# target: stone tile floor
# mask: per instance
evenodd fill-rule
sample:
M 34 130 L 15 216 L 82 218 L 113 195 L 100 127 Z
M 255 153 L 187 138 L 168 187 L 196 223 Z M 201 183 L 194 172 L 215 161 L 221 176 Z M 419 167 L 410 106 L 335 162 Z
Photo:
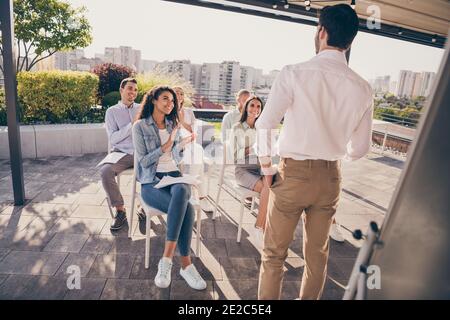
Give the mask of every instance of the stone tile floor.
M 260 253 L 256 247 L 253 229 L 255 217 L 246 209 L 241 244 L 236 243 L 239 204 L 231 193 L 223 192 L 220 203 L 220 214 L 214 222 L 209 214 L 202 214 L 202 241 L 200 258 L 195 258 L 194 262 L 208 284 L 207 290 L 199 292 L 190 289 L 178 273 L 179 264 L 176 258 L 172 274 L 173 280 L 171 286 L 164 290 L 158 289 L 153 282 L 164 244 L 165 224 L 164 218 L 152 218 L 150 269 L 144 269 L 144 238 L 142 225 L 135 218 L 132 226 L 133 239 L 127 238 L 128 226 L 116 233 L 110 233 L 109 226 L 111 221 L 96 164 L 103 158 L 104 154 L 91 154 L 75 157 L 54 157 L 36 160 L 23 160 L 27 204 L 21 207 L 14 207 L 11 203 L 13 197 L 9 161 L 0 160 L 0 299 L 256 299 L 260 258 Z M 361 242 L 353 239 L 350 232 L 357 228 L 365 231 L 370 220 L 381 224 L 403 167 L 403 161 L 372 153 L 365 158 L 353 163 L 343 163 L 343 190 L 336 218 L 344 229 L 346 241 L 342 244 L 331 241 L 328 275 L 322 299 L 341 299 Z M 283 288 L 283 299 L 294 299 L 298 297 L 303 264 L 301 245 L 302 229 L 299 225 L 289 251 Z M 66 283 L 68 266 L 79 265 L 81 277 L 81 290 L 69 290 Z M 131 177 L 122 177 L 121 187 L 126 203 L 130 204 L 131 186 Z M 214 204 L 217 178 L 215 174 L 211 179 L 210 200 Z

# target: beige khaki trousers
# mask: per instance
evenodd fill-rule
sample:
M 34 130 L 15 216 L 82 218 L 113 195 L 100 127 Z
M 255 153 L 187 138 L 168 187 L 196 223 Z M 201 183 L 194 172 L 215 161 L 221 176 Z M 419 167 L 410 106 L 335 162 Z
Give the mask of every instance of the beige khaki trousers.
M 282 158 L 279 167 L 279 171 L 270 190 L 267 220 L 259 279 L 258 299 L 280 299 L 284 272 L 283 267 L 288 254 L 288 249 L 293 239 L 295 230 L 301 216 L 303 218 L 303 252 L 305 263 L 300 292 L 299 299 L 320 299 L 326 279 L 329 248 L 329 232 L 338 203 L 341 186 L 341 170 L 339 161 L 311 160 L 295 160 L 288 158 Z

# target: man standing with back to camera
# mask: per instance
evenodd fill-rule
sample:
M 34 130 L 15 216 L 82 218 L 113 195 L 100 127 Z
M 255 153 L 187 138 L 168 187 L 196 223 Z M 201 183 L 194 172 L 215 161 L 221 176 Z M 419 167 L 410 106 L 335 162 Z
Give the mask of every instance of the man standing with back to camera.
M 279 153 L 281 160 L 270 192 L 268 214 L 260 272 L 258 294 L 258 299 L 280 299 L 283 279 L 283 266 L 300 217 L 303 216 L 303 254 L 305 262 L 300 292 L 300 299 L 320 299 L 326 278 L 329 247 L 329 232 L 338 203 L 341 186 L 341 159 L 356 160 L 367 154 L 371 145 L 371 137 L 373 102 L 371 89 L 368 83 L 348 67 L 345 55 L 358 31 L 358 18 L 355 11 L 346 4 L 324 7 L 321 12 L 315 38 L 316 56 L 307 62 L 284 67 L 273 84 L 264 110 L 256 123 L 258 134 L 257 151 L 264 174 L 272 174 L 270 131 L 276 127 L 284 116 L 284 122 L 279 139 Z

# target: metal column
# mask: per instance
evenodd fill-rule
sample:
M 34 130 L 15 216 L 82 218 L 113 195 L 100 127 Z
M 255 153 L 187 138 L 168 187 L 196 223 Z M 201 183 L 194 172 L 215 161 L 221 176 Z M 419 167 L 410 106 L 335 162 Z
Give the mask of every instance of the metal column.
M 10 159 L 14 197 L 14 205 L 23 205 L 25 201 L 25 197 L 22 158 L 19 119 L 17 103 L 16 69 L 15 60 L 14 37 L 13 2 L 13 0 L 2 0 L 0 3 L 0 22 L 2 35 L 3 57 L 3 62 L 4 78 L 6 98 L 7 116 Z

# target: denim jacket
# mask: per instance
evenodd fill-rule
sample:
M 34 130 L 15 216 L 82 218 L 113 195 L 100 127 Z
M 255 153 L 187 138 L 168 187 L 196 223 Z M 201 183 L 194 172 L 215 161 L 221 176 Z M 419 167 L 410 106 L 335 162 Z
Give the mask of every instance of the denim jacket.
M 135 150 L 135 163 L 137 180 L 142 184 L 158 182 L 159 180 L 155 175 L 159 159 L 163 154 L 161 147 L 161 143 L 158 128 L 152 117 L 150 117 L 136 121 L 133 126 L 132 133 Z M 175 139 L 172 149 L 172 155 L 175 162 L 178 165 L 182 159 L 183 151 L 180 147 L 180 132 L 178 132 Z M 165 119 L 166 128 L 170 134 L 173 129 L 173 125 L 172 121 Z

